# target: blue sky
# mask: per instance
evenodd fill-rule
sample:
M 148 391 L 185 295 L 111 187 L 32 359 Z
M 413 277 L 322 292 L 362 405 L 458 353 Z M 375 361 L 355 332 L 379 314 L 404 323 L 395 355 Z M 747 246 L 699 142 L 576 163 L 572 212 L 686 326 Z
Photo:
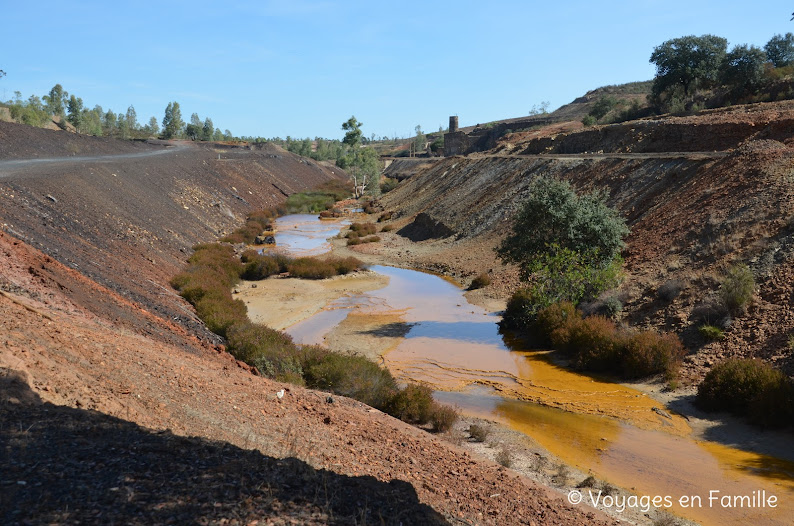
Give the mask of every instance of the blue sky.
M 154 116 L 161 122 L 168 101 L 179 101 L 185 121 L 193 111 L 238 135 L 342 138 L 341 123 L 355 114 L 367 136 L 410 136 L 418 123 L 428 132 L 447 125 L 449 115 L 459 115 L 461 126 L 526 115 L 533 106 L 547 100 L 552 110 L 599 86 L 653 78 L 654 68 L 647 62 L 654 47 L 673 37 L 711 33 L 727 38 L 730 46 L 747 43 L 762 46 L 776 33 L 794 32 L 794 2 L 685 1 L 669 0 L 531 2 L 527 1 L 345 2 L 317 0 L 265 0 L 240 2 L 168 1 L 158 2 L 51 2 L 4 2 L 0 37 L 0 68 L 8 74 L 0 82 L 0 98 L 12 99 L 14 91 L 42 96 L 57 82 L 91 107 L 97 104 L 121 113 L 133 104 L 142 123 Z

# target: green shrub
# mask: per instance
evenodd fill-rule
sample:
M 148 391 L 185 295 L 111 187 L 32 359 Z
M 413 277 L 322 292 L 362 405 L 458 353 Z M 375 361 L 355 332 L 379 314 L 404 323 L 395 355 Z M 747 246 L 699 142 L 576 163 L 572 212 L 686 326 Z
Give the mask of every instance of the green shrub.
M 288 265 L 287 269 L 292 277 L 307 279 L 325 279 L 336 275 L 337 271 L 333 265 L 324 261 L 309 257 L 302 257 L 294 260 Z
M 303 376 L 303 372 L 298 353 L 298 348 L 287 334 L 262 325 L 248 322 L 234 325 L 227 331 L 227 343 L 228 349 L 237 359 L 256 367 L 263 376 L 276 379 L 282 379 L 286 376 L 295 375 Z
M 593 316 L 583 319 L 581 313 L 569 303 L 558 303 L 545 308 L 538 312 L 534 330 L 537 336 L 549 342 L 552 347 L 570 356 L 574 364 L 584 370 L 608 372 L 624 378 L 636 378 L 663 373 L 668 380 L 674 378 L 686 351 L 677 336 L 670 334 L 661 334 L 651 331 L 642 331 L 627 333 L 617 327 L 613 321 L 601 316 Z
M 297 193 L 291 195 L 287 198 L 286 206 L 288 213 L 317 213 L 332 208 L 337 200 L 331 195 L 323 191 L 313 191 Z
M 430 420 L 432 425 L 432 430 L 437 433 L 441 433 L 449 431 L 453 426 L 459 417 L 459 413 L 455 408 L 445 405 L 439 404 L 434 402 Z
M 540 254 L 530 261 L 522 272 L 527 276 L 534 276 L 533 282 L 527 287 L 516 292 L 514 301 L 509 302 L 505 318 L 506 326 L 518 329 L 531 327 L 538 311 L 557 302 L 566 301 L 576 304 L 594 298 L 604 291 L 615 287 L 620 283 L 622 259 L 618 256 L 604 266 L 597 262 L 597 258 L 594 254 L 586 255 L 552 244 L 546 253 Z
M 233 286 L 239 279 L 241 271 L 241 263 L 235 256 L 233 247 L 229 245 L 214 243 L 209 244 L 200 244 L 193 247 L 194 253 L 187 261 L 194 268 L 209 269 L 218 273 L 219 278 L 223 279 L 227 282 L 229 287 Z
M 672 334 L 661 334 L 651 331 L 638 331 L 626 337 L 621 358 L 623 378 L 640 378 L 660 373 L 664 373 L 666 379 L 671 380 L 675 378 L 682 360 L 686 352 L 678 337 Z
M 557 331 L 563 329 L 573 320 L 581 320 L 582 316 L 580 312 L 578 312 L 573 304 L 569 302 L 559 302 L 553 304 L 538 311 L 534 329 L 537 335 L 551 344 L 551 335 Z M 562 338 L 558 336 L 557 345 L 562 346 L 567 344 L 567 338 L 563 340 Z
M 568 182 L 540 176 L 530 185 L 530 195 L 516 216 L 512 231 L 497 249 L 497 255 L 506 262 L 518 264 L 525 280 L 531 277 L 537 258 L 564 249 L 577 253 L 590 265 L 605 268 L 613 262 L 624 245 L 623 238 L 630 233 L 624 219 L 613 209 L 606 204 L 607 195 L 605 191 L 577 195 Z
M 280 215 L 285 210 L 277 208 L 271 208 L 252 212 L 248 214 L 245 224 L 230 234 L 221 239 L 221 241 L 234 244 L 243 243 L 250 244 L 254 242 L 255 238 L 264 231 L 273 230 L 272 220 Z
M 468 290 L 474 290 L 482 288 L 487 286 L 491 284 L 491 279 L 488 274 L 483 272 L 474 278 L 470 284 Z
M 758 360 L 750 359 L 728 359 L 714 367 L 706 376 L 699 386 L 696 401 L 697 405 L 706 411 L 725 411 L 750 417 L 751 421 L 761 425 L 773 427 L 783 427 L 789 425 L 794 414 L 794 388 L 791 381 L 780 371 Z
M 280 273 L 288 272 L 290 264 L 292 263 L 293 259 L 286 255 L 279 253 L 272 253 L 267 256 L 271 258 L 278 264 L 279 272 Z
M 277 260 L 271 256 L 258 255 L 257 257 L 245 263 L 241 276 L 244 280 L 261 280 L 280 272 L 280 266 Z
M 387 405 L 386 409 L 389 414 L 409 423 L 422 425 L 428 423 L 431 419 L 434 407 L 433 393 L 432 388 L 425 384 L 408 384 L 406 387 L 396 392 Z
M 529 330 L 533 327 L 536 315 L 539 310 L 547 306 L 541 304 L 542 300 L 539 298 L 535 289 L 531 287 L 524 287 L 516 290 L 508 300 L 501 324 L 502 328 L 512 329 L 524 332 Z
M 354 232 L 360 236 L 365 236 L 370 235 L 376 233 L 377 229 L 376 225 L 373 223 L 352 223 L 350 226 L 350 231 Z
M 617 329 L 614 322 L 601 316 L 592 316 L 572 326 L 567 344 L 563 351 L 573 355 L 575 365 L 582 369 L 593 371 L 614 372 L 619 365 L 623 351 L 624 341 L 617 333 Z
M 354 235 L 347 240 L 347 246 L 352 246 L 369 243 L 382 241 L 380 237 L 375 235 L 371 235 L 366 237 L 359 237 L 358 235 Z
M 587 114 L 581 121 L 584 126 L 587 127 L 595 125 L 597 123 L 597 119 L 591 115 Z
M 468 432 L 472 439 L 476 442 L 485 442 L 489 434 L 489 430 L 487 427 L 476 424 L 471 424 L 469 427 Z
M 197 314 L 202 320 L 210 331 L 223 337 L 227 337 L 229 328 L 237 324 L 244 323 L 248 321 L 246 304 L 242 301 L 232 299 L 227 289 L 226 294 L 215 292 L 204 295 L 195 305 Z
M 340 258 L 330 258 L 325 261 L 334 268 L 337 275 L 345 275 L 350 273 L 363 267 L 363 263 L 356 258 L 351 256 L 352 257 Z
M 698 332 L 706 339 L 710 341 L 716 341 L 724 339 L 725 335 L 722 329 L 716 326 L 711 325 L 703 325 L 698 328 Z
M 396 382 L 388 370 L 380 367 L 375 363 L 361 356 L 353 356 L 329 353 L 323 360 L 309 367 L 304 376 L 306 383 L 309 387 L 326 390 L 341 395 L 357 399 L 373 407 L 381 409 L 385 408 L 397 390 Z
M 181 296 L 194 306 L 206 295 L 212 292 L 224 293 L 231 285 L 225 280 L 223 275 L 211 269 L 203 267 L 196 267 L 190 272 L 185 272 L 179 275 L 172 280 L 172 284 L 176 284 Z
M 601 119 L 607 115 L 618 103 L 618 99 L 616 97 L 609 95 L 603 95 L 594 103 L 588 115 L 594 117 L 596 121 Z
M 739 264 L 732 267 L 728 270 L 723 278 L 719 292 L 720 296 L 728 310 L 732 313 L 742 312 L 747 305 L 751 300 L 755 290 L 755 281 L 752 272 L 746 264 Z
M 399 183 L 398 179 L 387 178 L 380 186 L 381 193 L 385 194 L 397 187 Z

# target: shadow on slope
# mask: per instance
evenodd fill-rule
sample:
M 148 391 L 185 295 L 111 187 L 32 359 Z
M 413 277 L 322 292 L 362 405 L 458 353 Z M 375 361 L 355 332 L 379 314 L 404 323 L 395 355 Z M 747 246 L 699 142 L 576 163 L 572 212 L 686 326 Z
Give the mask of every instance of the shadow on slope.
M 254 520 L 270 520 L 274 524 L 448 524 L 430 507 L 419 502 L 413 487 L 404 481 L 381 482 L 370 476 L 352 477 L 314 468 L 297 458 L 278 459 L 222 442 L 149 430 L 129 422 L 92 411 L 82 410 L 42 402 L 18 373 L 0 368 L 0 523 L 5 524 L 51 523 L 154 524 L 207 524 L 227 520 L 245 525 Z

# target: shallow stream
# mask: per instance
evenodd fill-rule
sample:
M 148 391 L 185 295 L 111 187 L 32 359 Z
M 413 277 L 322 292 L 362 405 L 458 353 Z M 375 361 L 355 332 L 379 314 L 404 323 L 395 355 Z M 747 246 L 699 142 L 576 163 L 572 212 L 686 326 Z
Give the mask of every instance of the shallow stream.
M 611 483 L 632 490 L 641 495 L 669 497 L 673 513 L 707 524 L 791 524 L 794 516 L 794 464 L 721 444 L 692 439 L 688 422 L 638 390 L 575 372 L 555 363 L 548 353 L 517 348 L 498 333 L 498 317 L 468 303 L 459 286 L 438 276 L 394 267 L 376 266 L 371 270 L 388 276 L 389 284 L 379 290 L 343 297 L 315 315 L 286 329 L 300 343 L 321 343 L 326 335 L 350 317 L 373 317 L 375 324 L 362 324 L 370 335 L 396 341 L 383 356 L 384 364 L 402 381 L 423 381 L 433 386 L 440 401 L 456 405 L 466 414 L 498 421 L 527 435 L 560 459 Z M 321 229 L 303 217 L 291 221 L 289 216 L 281 219 L 289 236 L 335 236 L 325 220 Z M 748 497 L 741 507 L 725 506 L 724 496 Z M 761 495 L 776 497 L 776 507 L 762 506 Z M 277 244 L 282 244 L 281 234 L 277 233 Z

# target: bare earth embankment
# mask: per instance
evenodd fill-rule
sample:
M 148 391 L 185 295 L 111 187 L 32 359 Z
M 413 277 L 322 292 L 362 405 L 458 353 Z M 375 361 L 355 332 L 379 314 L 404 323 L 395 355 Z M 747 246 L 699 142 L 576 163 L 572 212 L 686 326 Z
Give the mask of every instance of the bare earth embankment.
M 697 116 L 633 122 L 566 133 L 521 132 L 503 137 L 495 152 L 441 159 L 419 172 L 382 198 L 383 208 L 393 213 L 395 229 L 414 243 L 362 248 L 400 258 L 407 264 L 451 274 L 466 284 L 476 274 L 489 271 L 495 282 L 481 294 L 503 300 L 518 286 L 516 269 L 501 265 L 492 253 L 510 227 L 510 218 L 519 208 L 532 181 L 540 175 L 564 178 L 581 190 L 607 189 L 609 204 L 618 209 L 632 227 L 625 252 L 624 319 L 635 325 L 677 332 L 692 351 L 682 371 L 685 383 L 696 383 L 717 360 L 732 356 L 758 357 L 794 374 L 794 356 L 786 343 L 794 327 L 792 304 L 792 259 L 794 228 L 794 104 L 786 102 L 738 107 Z M 696 307 L 707 301 L 719 288 L 719 278 L 728 266 L 739 261 L 750 265 L 760 289 L 747 314 L 732 320 L 724 340 L 706 343 L 697 332 Z M 657 292 L 667 282 L 680 284 L 681 293 L 669 301 Z M 504 156 L 505 149 L 519 155 Z
M 231 358 L 199 323 L 189 306 L 168 287 L 168 279 L 183 265 L 194 243 L 212 240 L 241 223 L 246 211 L 279 203 L 287 194 L 306 189 L 338 175 L 333 170 L 276 149 L 252 151 L 222 146 L 198 148 L 190 146 L 182 151 L 116 162 L 46 163 L 0 178 L 0 335 L 0 467 L 0 515 L 4 524 L 70 523 L 335 524 L 607 524 L 612 522 L 596 511 L 571 507 L 563 499 L 497 465 L 483 461 L 431 435 L 350 400 L 268 381 Z M 38 157 L 58 157 L 68 145 L 67 136 L 0 123 L 5 138 L 22 134 L 22 155 L 4 153 L 5 159 L 25 158 L 34 147 Z M 88 140 L 73 153 L 91 156 L 117 153 L 115 147 Z

